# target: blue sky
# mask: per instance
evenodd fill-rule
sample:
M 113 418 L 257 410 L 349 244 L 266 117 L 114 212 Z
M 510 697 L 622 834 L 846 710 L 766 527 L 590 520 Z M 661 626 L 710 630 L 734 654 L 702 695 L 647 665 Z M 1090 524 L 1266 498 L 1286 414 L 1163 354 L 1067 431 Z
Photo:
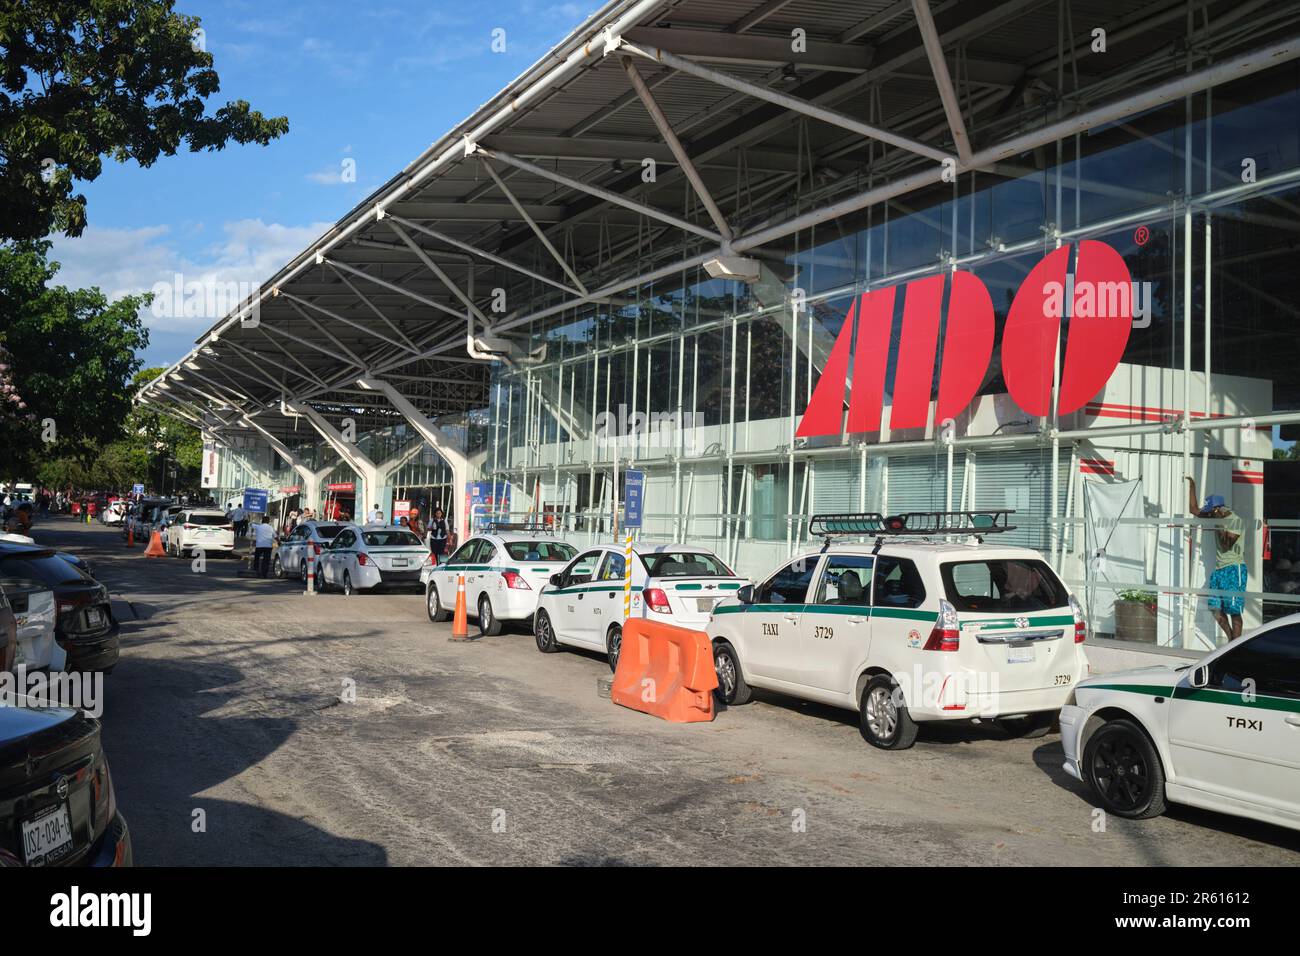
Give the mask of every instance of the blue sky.
M 319 234 L 529 66 L 599 6 L 599 0 L 477 0 L 473 2 L 249 2 L 245 0 L 177 0 L 178 11 L 199 16 L 223 87 L 209 101 L 209 112 L 231 100 L 244 99 L 268 116 L 287 115 L 290 133 L 267 147 L 234 145 L 215 153 L 179 153 L 147 169 L 106 161 L 100 179 L 80 186 L 88 201 L 88 228 L 78 240 L 55 236 L 54 257 L 64 265 L 57 281 L 70 286 L 97 286 L 112 297 L 146 290 L 179 272 L 186 278 L 256 283 L 268 277 Z M 194 340 L 218 315 L 162 319 L 145 310 L 152 334 L 146 364 L 168 365 L 190 348 Z M 505 52 L 492 51 L 493 29 L 505 29 Z M 355 161 L 355 182 L 342 182 L 345 159 Z

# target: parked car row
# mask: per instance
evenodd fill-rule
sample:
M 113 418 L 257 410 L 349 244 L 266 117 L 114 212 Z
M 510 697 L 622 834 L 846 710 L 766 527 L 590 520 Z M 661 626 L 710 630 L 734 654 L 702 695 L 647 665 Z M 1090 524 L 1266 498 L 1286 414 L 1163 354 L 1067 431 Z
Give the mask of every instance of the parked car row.
M 815 516 L 812 525 L 827 538 L 824 547 L 797 555 L 754 585 L 734 575 L 716 555 L 682 545 L 634 547 L 631 614 L 704 630 L 712 641 L 720 704 L 738 706 L 760 689 L 855 711 L 866 742 L 887 751 L 909 748 L 927 721 L 990 720 L 1013 736 L 1042 737 L 1059 718 L 1067 772 L 1085 783 L 1105 811 L 1138 820 L 1160 814 L 1170 802 L 1191 804 L 1300 830 L 1300 614 L 1274 621 L 1193 663 L 1092 676 L 1086 654 L 1087 624 L 1080 603 L 1037 551 L 985 541 L 1006 527 L 1007 511 L 977 515 L 947 513 Z M 532 535 L 486 534 L 469 539 L 445 564 L 422 572 L 430 620 L 446 620 L 459 576 L 464 574 L 468 609 L 483 633 L 497 633 L 502 620 L 529 619 L 539 651 L 551 654 L 566 645 L 605 652 L 616 668 L 623 620 L 624 552 L 617 544 L 582 550 Z M 559 569 L 538 560 L 573 554 Z
M 112 778 L 102 744 L 100 722 L 81 710 L 24 697 L 27 676 L 34 671 L 110 672 L 119 660 L 119 631 L 106 588 L 92 578 L 84 561 L 74 555 L 39 546 L 30 538 L 7 534 L 0 544 L 0 677 L 17 677 L 0 701 L 0 866 L 130 866 L 134 859 L 129 829 L 117 806 Z

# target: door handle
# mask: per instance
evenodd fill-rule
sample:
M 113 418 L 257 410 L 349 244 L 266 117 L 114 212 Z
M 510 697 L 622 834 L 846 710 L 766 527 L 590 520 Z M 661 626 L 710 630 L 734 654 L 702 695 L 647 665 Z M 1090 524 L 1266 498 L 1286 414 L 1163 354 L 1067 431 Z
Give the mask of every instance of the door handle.
M 785 620 L 792 623 L 796 623 L 799 619 L 797 615 L 789 614 L 783 616 Z
M 847 618 L 848 623 L 853 624 L 863 623 L 866 619 L 865 617 L 855 616 L 851 616 Z
M 1300 715 L 1293 715 L 1295 714 L 1286 716 L 1285 721 L 1290 725 L 1300 727 Z

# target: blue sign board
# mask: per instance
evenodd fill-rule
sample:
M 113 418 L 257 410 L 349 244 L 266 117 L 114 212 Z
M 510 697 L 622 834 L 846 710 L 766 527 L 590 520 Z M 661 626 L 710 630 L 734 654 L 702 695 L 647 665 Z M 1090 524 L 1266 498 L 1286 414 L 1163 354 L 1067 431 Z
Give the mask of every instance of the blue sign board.
M 644 486 L 645 482 L 645 473 L 641 471 L 629 470 L 625 472 L 624 509 L 624 527 L 638 529 L 642 527 Z
M 136 496 L 142 496 L 144 492 L 144 485 L 141 483 L 137 483 L 133 485 L 133 494 Z
M 466 484 L 465 514 L 470 526 L 470 532 L 480 529 L 492 521 L 501 520 L 508 516 L 510 505 L 510 486 L 508 482 L 474 481 Z
M 243 502 L 242 506 L 245 511 L 251 513 L 265 513 L 267 509 L 268 499 L 268 493 L 266 490 L 246 488 L 243 494 Z

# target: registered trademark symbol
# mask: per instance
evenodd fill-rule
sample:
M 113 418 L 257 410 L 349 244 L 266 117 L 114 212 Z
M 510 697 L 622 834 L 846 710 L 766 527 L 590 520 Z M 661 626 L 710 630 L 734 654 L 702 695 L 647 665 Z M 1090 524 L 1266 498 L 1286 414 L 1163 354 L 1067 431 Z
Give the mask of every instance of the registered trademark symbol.
M 1150 231 L 1145 225 L 1138 227 L 1134 234 L 1134 241 L 1139 246 L 1143 246 L 1150 240 Z

